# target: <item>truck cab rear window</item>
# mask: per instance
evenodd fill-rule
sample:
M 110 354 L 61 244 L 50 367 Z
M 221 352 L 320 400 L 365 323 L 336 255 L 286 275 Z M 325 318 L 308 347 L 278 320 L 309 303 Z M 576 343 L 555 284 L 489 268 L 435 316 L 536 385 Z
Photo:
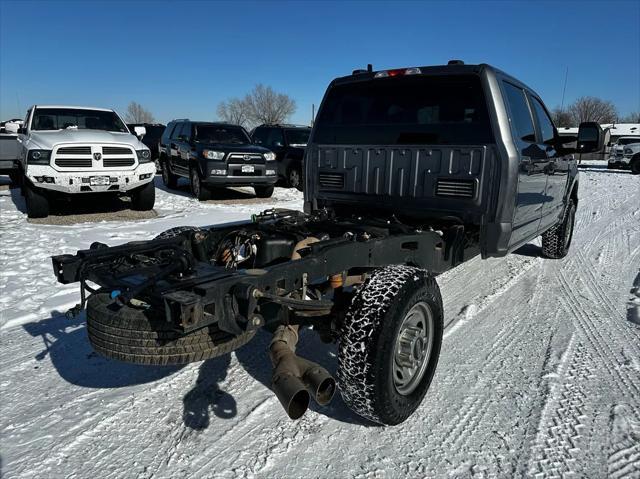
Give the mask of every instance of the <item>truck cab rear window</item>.
M 494 143 L 483 90 L 479 78 L 471 75 L 459 76 L 412 76 L 377 79 L 338 85 L 330 89 L 319 114 L 313 141 L 322 144 L 348 144 L 387 145 L 400 144 L 461 145 Z

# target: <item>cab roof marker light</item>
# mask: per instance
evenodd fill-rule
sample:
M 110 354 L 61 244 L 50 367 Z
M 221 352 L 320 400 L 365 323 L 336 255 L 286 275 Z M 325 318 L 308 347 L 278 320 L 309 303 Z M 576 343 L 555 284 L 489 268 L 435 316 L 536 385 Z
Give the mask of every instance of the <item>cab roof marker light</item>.
M 382 78 L 399 76 L 404 75 L 413 75 L 422 73 L 421 69 L 417 67 L 412 67 L 410 68 L 396 69 L 379 71 L 375 73 L 374 78 Z

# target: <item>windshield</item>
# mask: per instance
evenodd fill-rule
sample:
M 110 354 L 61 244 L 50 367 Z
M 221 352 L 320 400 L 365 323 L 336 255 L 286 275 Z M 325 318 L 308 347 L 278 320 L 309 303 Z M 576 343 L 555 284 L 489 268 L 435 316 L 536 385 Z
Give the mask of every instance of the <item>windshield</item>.
M 31 130 L 57 130 L 69 128 L 100 130 L 128 133 L 127 127 L 114 112 L 108 111 L 77 109 L 47 108 L 36 108 L 31 126 Z
M 195 139 L 201 142 L 231 144 L 243 144 L 250 143 L 250 140 L 243 128 L 226 125 L 196 125 Z
M 315 127 L 313 142 L 323 144 L 356 144 L 387 145 L 402 144 L 461 145 L 494 143 L 483 91 L 478 77 L 471 75 L 447 76 L 424 76 L 420 75 L 378 79 L 337 85 L 329 90 L 325 99 Z
M 302 128 L 297 129 L 291 129 L 285 130 L 286 135 L 289 145 L 302 145 L 306 146 L 310 133 L 310 129 Z
M 627 145 L 635 143 L 640 143 L 640 137 L 636 138 L 622 138 L 618 140 L 617 144 L 620 145 Z

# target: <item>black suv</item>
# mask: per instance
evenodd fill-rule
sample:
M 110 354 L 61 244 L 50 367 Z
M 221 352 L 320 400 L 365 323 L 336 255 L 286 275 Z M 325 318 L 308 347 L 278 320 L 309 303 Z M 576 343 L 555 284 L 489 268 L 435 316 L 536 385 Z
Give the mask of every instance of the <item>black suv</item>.
M 266 198 L 272 195 L 277 178 L 276 155 L 264 147 L 253 145 L 247 131 L 240 126 L 226 123 L 192 121 L 185 119 L 170 121 L 162 135 L 159 147 L 162 166 L 162 174 L 165 185 L 170 188 L 176 188 L 178 177 L 182 176 L 189 179 L 192 193 L 200 200 L 211 199 L 211 189 L 217 187 L 240 186 L 250 186 L 254 188 L 257 197 Z
M 156 161 L 156 165 L 158 172 L 160 171 L 159 154 L 159 143 L 162 135 L 165 129 L 165 125 L 158 123 L 128 123 L 127 126 L 133 134 L 135 126 L 140 126 L 145 127 L 146 133 L 141 141 L 150 149 L 152 159 Z
M 266 147 L 275 153 L 278 164 L 278 177 L 289 187 L 294 187 L 301 191 L 303 186 L 302 176 L 304 151 L 312 128 L 307 126 L 289 125 L 277 125 L 261 125 L 255 128 L 252 133 L 252 138 L 255 143 Z

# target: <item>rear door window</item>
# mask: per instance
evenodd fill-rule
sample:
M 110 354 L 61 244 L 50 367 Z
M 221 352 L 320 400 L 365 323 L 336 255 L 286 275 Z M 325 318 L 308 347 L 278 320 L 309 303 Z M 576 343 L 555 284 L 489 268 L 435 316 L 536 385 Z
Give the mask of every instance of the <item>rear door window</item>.
M 547 144 L 552 144 L 554 139 L 554 127 L 552 121 L 549 117 L 543 105 L 538 99 L 534 97 L 530 97 L 537 116 L 540 133 L 542 137 L 542 143 Z
M 475 75 L 440 75 L 436 76 L 414 75 L 351 82 L 334 86 L 327 93 L 316 123 L 313 141 L 317 143 L 334 144 L 377 144 L 384 145 L 407 144 L 458 145 L 485 144 L 494 142 L 484 94 L 479 77 Z
M 524 90 L 510 83 L 504 82 L 506 98 L 509 105 L 512 128 L 517 138 L 521 141 L 529 143 L 534 143 L 536 142 L 534 125 L 529 107 L 526 99 Z

